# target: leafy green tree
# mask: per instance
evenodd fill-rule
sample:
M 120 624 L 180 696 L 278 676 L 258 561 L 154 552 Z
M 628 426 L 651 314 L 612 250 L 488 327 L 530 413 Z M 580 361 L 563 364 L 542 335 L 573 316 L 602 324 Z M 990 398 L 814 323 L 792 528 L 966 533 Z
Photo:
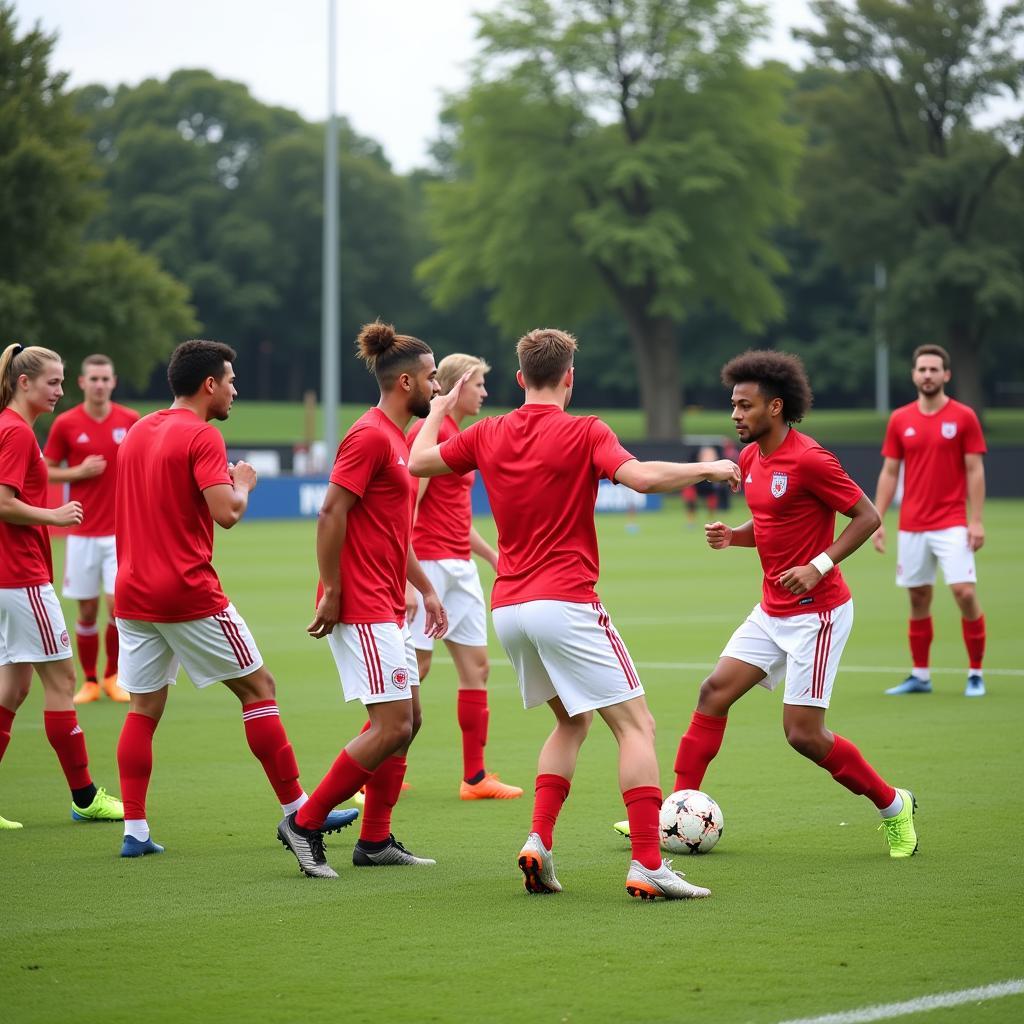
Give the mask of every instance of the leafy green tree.
M 738 0 L 518 0 L 479 18 L 483 52 L 470 89 L 451 103 L 441 153 L 449 154 L 448 180 L 432 189 L 432 224 L 440 247 L 420 267 L 434 301 L 445 307 L 479 288 L 491 289 L 490 316 L 510 335 L 545 322 L 567 324 L 612 309 L 624 320 L 632 346 L 649 437 L 678 439 L 682 398 L 679 327 L 687 315 L 711 304 L 751 330 L 782 313 L 773 277 L 786 269 L 770 231 L 795 213 L 789 183 L 800 153 L 800 130 L 782 120 L 788 77 L 779 67 L 751 68 L 744 63 L 745 48 L 764 26 L 761 10 Z

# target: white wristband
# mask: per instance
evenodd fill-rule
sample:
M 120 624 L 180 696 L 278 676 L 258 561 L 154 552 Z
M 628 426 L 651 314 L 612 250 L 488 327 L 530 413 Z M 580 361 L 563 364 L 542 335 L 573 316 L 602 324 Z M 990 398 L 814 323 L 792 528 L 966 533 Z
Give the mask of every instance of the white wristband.
M 815 567 L 823 577 L 834 567 L 834 563 L 827 553 L 823 552 L 813 558 L 809 564 Z

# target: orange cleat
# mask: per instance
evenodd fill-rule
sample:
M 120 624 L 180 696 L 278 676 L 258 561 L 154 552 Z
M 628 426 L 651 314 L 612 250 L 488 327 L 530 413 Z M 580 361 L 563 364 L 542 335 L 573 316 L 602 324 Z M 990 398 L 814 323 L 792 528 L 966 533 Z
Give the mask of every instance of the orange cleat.
M 130 701 L 130 694 L 118 685 L 118 676 L 116 674 L 105 677 L 102 684 L 102 688 L 108 698 L 116 702 L 126 703 Z
M 487 773 L 481 781 L 475 784 L 470 784 L 463 780 L 460 785 L 460 799 L 465 800 L 494 799 L 514 799 L 522 796 L 523 792 L 522 788 L 502 783 L 495 773 Z
M 101 695 L 101 691 L 98 682 L 94 681 L 85 681 L 77 692 L 73 697 L 73 704 L 78 705 L 98 701 Z

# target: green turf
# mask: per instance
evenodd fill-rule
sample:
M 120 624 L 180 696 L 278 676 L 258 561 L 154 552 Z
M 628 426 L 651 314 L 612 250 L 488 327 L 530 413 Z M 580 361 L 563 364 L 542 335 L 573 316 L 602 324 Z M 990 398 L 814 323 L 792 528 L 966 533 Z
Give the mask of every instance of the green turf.
M 987 509 L 988 545 L 980 556 L 981 594 L 989 625 L 988 697 L 964 700 L 959 621 L 948 593 L 937 594 L 935 658 L 937 691 L 930 697 L 884 698 L 880 692 L 905 674 L 905 597 L 893 586 L 894 559 L 864 548 L 845 566 L 857 603 L 857 619 L 834 696 L 830 725 L 856 742 L 884 775 L 918 793 L 921 853 L 910 861 L 891 862 L 872 807 L 787 748 L 780 727 L 780 697 L 756 690 L 734 709 L 724 748 L 704 784 L 725 810 L 725 836 L 711 856 L 675 861 L 715 895 L 699 903 L 641 905 L 623 892 L 628 849 L 609 827 L 623 813 L 616 786 L 613 743 L 595 724 L 556 834 L 557 867 L 565 894 L 543 898 L 525 895 L 514 860 L 529 823 L 529 801 L 463 804 L 456 799 L 459 763 L 452 666 L 440 662 L 424 688 L 424 728 L 410 755 L 409 790 L 396 813 L 396 830 L 412 849 L 439 859 L 433 870 L 354 870 L 348 858 L 354 830 L 328 843 L 328 855 L 342 875 L 335 883 L 304 879 L 273 835 L 279 811 L 244 741 L 237 702 L 223 687 L 202 693 L 179 684 L 158 734 L 148 814 L 165 856 L 119 860 L 120 827 L 68 821 L 68 797 L 42 730 L 38 684 L 20 714 L 0 774 L 0 814 L 26 822 L 24 831 L 0 834 L 3 898 L 0 902 L 0 1019 L 11 1022 L 312 1021 L 704 1021 L 766 1024 L 1021 978 L 1021 850 L 1024 828 L 1020 742 L 1024 696 L 1018 588 L 1024 561 L 1016 539 L 1024 503 L 992 502 Z M 630 535 L 621 517 L 601 517 L 604 599 L 639 665 L 656 719 L 664 782 L 703 673 L 759 594 L 752 551 L 710 552 L 671 500 Z M 217 567 L 277 678 L 285 721 L 310 788 L 363 719 L 359 706 L 343 705 L 328 649 L 302 633 L 312 611 L 313 528 L 311 523 L 251 523 L 218 537 Z M 546 709 L 523 713 L 509 668 L 495 649 L 489 764 L 508 781 L 530 787 L 538 748 L 549 727 Z M 115 744 L 124 708 L 105 702 L 81 709 L 97 781 L 116 790 Z M 1024 998 L 936 1011 L 935 1024 L 1021 1020 Z

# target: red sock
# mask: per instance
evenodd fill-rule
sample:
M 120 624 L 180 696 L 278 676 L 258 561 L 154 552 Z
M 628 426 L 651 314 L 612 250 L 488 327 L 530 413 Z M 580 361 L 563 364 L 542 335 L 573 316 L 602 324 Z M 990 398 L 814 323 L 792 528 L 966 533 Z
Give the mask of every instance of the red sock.
M 986 641 L 985 616 L 981 615 L 975 620 L 962 619 L 962 632 L 969 659 L 969 665 L 972 670 L 981 671 Z
M 119 646 L 119 638 L 116 623 L 108 622 L 105 632 L 105 652 L 106 658 L 105 677 L 115 676 L 118 672 Z
M 548 850 L 552 848 L 554 826 L 563 804 L 569 793 L 570 781 L 556 774 L 540 774 L 536 777 L 535 794 L 531 831 L 537 833 Z
M 97 681 L 97 664 L 99 643 L 98 632 L 98 627 L 96 623 L 87 624 L 77 621 L 75 629 L 76 643 L 78 658 L 86 680 Z
M 629 821 L 632 858 L 651 870 L 657 869 L 663 863 L 660 851 L 659 816 L 662 803 L 662 790 L 656 786 L 639 786 L 623 792 L 623 797 Z
M 153 737 L 158 724 L 157 720 L 136 712 L 130 712 L 126 715 L 117 747 L 117 759 L 125 818 L 129 820 L 146 819 L 146 797 L 153 766 Z
M 832 749 L 826 757 L 820 762 L 820 766 L 831 774 L 836 781 L 857 795 L 866 795 L 880 810 L 890 806 L 895 799 L 896 792 L 894 788 L 883 780 L 865 759 L 857 747 L 852 743 L 835 733 L 835 741 Z
M 391 818 L 393 809 L 399 798 L 408 762 L 404 756 L 392 755 L 384 760 L 365 783 L 365 800 L 361 821 L 360 839 L 372 842 L 380 842 L 388 839 L 391 834 Z
M 908 633 L 912 667 L 917 668 L 927 668 L 929 664 L 930 648 L 934 634 L 932 618 L 930 616 L 922 619 L 909 619 Z
M 243 722 L 247 741 L 251 751 L 261 763 L 281 805 L 292 803 L 302 795 L 297 762 L 280 718 L 279 708 L 274 700 L 262 700 L 242 706 Z
M 484 749 L 486 740 L 488 713 L 487 702 L 488 698 L 486 690 L 474 689 L 458 689 L 457 708 L 458 723 L 461 730 L 464 768 L 464 777 L 467 781 L 476 777 L 485 772 Z
M 11 731 L 13 722 L 16 712 L 12 711 L 5 707 L 0 706 L 0 761 L 2 761 L 3 757 L 11 738 Z
M 344 748 L 307 802 L 297 811 L 296 822 L 301 828 L 316 829 L 323 825 L 325 819 L 332 809 L 349 798 L 365 785 L 373 773 L 356 762 Z
M 83 732 L 77 721 L 77 713 L 73 710 L 68 711 L 44 711 L 44 723 L 47 739 L 57 755 L 71 790 L 87 788 L 92 782 L 88 767 L 88 756 Z
M 711 716 L 695 711 L 687 731 L 681 738 L 674 767 L 676 774 L 675 791 L 686 789 L 699 789 L 709 764 L 718 753 L 722 744 L 728 717 L 719 717 Z

